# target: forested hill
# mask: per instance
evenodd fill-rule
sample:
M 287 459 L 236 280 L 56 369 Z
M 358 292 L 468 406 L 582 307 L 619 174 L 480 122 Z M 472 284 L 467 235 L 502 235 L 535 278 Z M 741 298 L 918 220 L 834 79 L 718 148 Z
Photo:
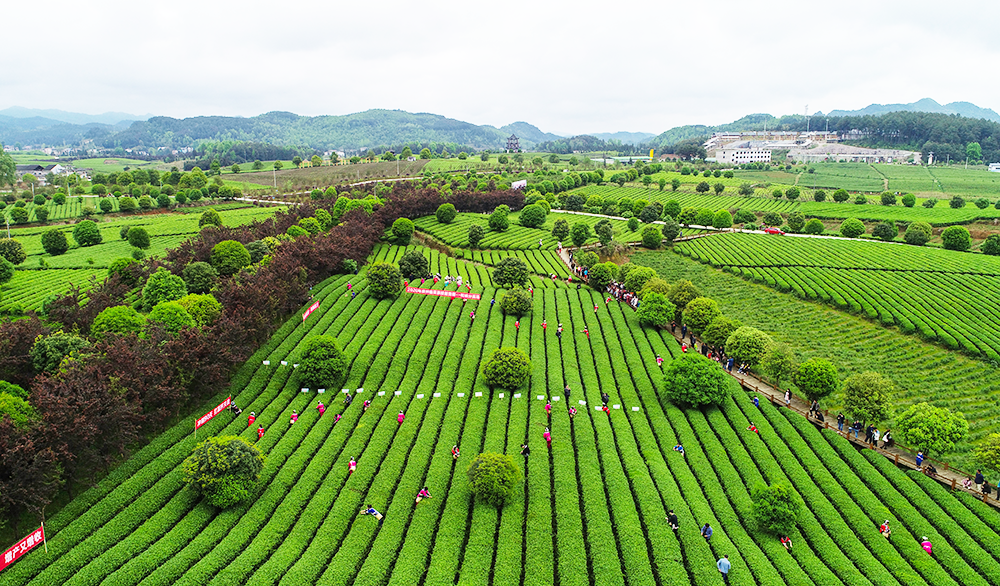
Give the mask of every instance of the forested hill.
M 304 145 L 319 150 L 348 150 L 412 143 L 452 143 L 480 149 L 501 149 L 513 127 L 520 138 L 522 148 L 532 146 L 541 139 L 557 138 L 523 122 L 501 128 L 477 125 L 428 113 L 412 113 L 396 110 L 369 110 L 349 115 L 308 117 L 285 112 L 273 112 L 249 118 L 215 116 L 178 119 L 166 117 L 154 117 L 144 122 L 133 123 L 127 130 L 105 137 L 104 142 L 107 147 L 121 146 L 127 148 L 143 145 L 172 146 L 188 146 L 199 140 L 234 140 L 260 142 L 278 145 Z

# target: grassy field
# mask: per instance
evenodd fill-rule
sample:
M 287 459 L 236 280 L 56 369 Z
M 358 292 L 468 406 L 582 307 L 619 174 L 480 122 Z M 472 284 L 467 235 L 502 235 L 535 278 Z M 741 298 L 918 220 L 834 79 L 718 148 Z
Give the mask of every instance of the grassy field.
M 358 182 L 374 179 L 400 177 L 410 177 L 421 173 L 427 161 L 419 160 L 411 162 L 407 161 L 328 165 L 314 168 L 304 166 L 298 170 L 289 162 L 284 162 L 284 168 L 276 172 L 266 166 L 264 171 L 256 172 L 242 172 L 237 175 L 228 173 L 224 176 L 235 184 L 250 183 L 273 188 L 275 180 L 279 190 L 290 191 L 310 190 L 317 187 L 323 189 L 332 184 L 344 182 Z
M 121 172 L 125 167 L 134 168 L 160 168 L 163 164 L 159 161 L 149 161 L 133 159 L 122 157 L 109 156 L 109 157 L 85 159 L 80 159 L 72 161 L 73 166 L 79 168 L 87 168 L 92 169 L 96 172 L 108 173 L 109 172 Z
M 762 404 L 759 410 L 738 390 L 719 408 L 685 411 L 659 402 L 655 390 L 661 377 L 655 354 L 670 360 L 680 352 L 671 335 L 639 326 L 632 310 L 615 302 L 603 307 L 601 293 L 560 287 L 535 291 L 532 314 L 519 327 L 488 304 L 494 293 L 482 268 L 432 253 L 432 271 L 472 278 L 483 300 L 466 304 L 438 297 L 405 294 L 396 300 L 377 301 L 366 294 L 364 276 L 350 277 L 356 297 L 347 293 L 348 276 L 331 279 L 314 289 L 321 308 L 307 322 L 295 315 L 243 366 L 230 387 L 236 401 L 266 428 L 258 445 L 267 457 L 258 493 L 249 501 L 224 511 L 211 508 L 182 485 L 179 466 L 195 443 L 190 420 L 168 430 L 95 486 L 46 521 L 49 553 L 34 551 L 5 571 L 5 585 L 305 584 L 412 585 L 492 584 L 630 586 L 721 583 L 714 561 L 725 553 L 732 562 L 731 584 L 910 585 L 1000 584 L 995 512 L 899 471 L 877 456 L 861 455 L 834 434 L 822 433 L 797 415 Z M 301 392 L 293 364 L 305 339 L 323 333 L 337 336 L 352 363 L 344 386 L 358 398 L 346 409 L 338 393 Z M 806 502 L 790 554 L 751 522 L 750 488 L 758 481 L 790 483 Z M 484 450 L 513 454 L 526 475 L 513 501 L 501 510 L 474 502 L 463 473 L 474 456 Z M 516 345 L 530 355 L 534 372 L 526 386 L 513 392 L 488 389 L 478 374 L 480 360 L 492 348 Z M 238 434 L 256 441 L 244 418 L 222 413 L 201 434 Z M 367 502 L 385 514 L 384 526 L 358 511 Z M 567 327 L 561 341 L 540 326 L 541 319 Z M 602 390 L 611 394 L 611 416 L 595 410 Z M 663 522 L 668 508 L 678 513 L 681 529 L 675 533 Z M 876 528 L 886 518 L 894 525 L 892 541 L 881 538 Z M 708 521 L 716 531 L 709 542 L 698 535 L 698 527 Z M 924 534 L 934 542 L 934 556 L 927 556 L 918 543 Z M 643 259 L 688 262 L 667 253 L 652 253 Z M 433 497 L 415 505 L 414 496 L 425 485 Z M 331 407 L 323 417 L 313 408 L 319 398 Z M 540 434 L 551 427 L 552 447 L 547 450 Z M 527 459 L 517 455 L 524 440 L 533 449 Z M 540 398 L 551 398 L 554 409 L 550 419 Z M 225 390 L 203 406 L 206 411 L 228 394 Z M 355 456 L 358 471 L 348 476 L 347 461 Z M 302 414 L 295 426 L 288 423 L 293 408 Z M 460 445 L 462 457 L 453 461 L 450 446 Z M 570 404 L 580 408 L 574 420 L 566 414 Z M 671 449 L 682 442 L 686 457 Z M 745 430 L 752 420 L 760 435 Z M 400 250 L 379 249 L 386 258 Z M 562 395 L 568 383 L 573 400 Z

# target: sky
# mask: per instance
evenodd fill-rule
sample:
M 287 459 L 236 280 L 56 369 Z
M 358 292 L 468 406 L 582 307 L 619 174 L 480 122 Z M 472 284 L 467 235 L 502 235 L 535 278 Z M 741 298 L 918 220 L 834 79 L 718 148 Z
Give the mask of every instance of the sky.
M 0 78 L 0 110 L 12 106 L 98 114 L 111 111 L 176 117 L 219 115 L 250 117 L 274 110 L 306 115 L 341 115 L 377 108 L 433 113 L 476 124 L 502 125 L 521 120 L 558 135 L 624 131 L 657 133 L 685 124 L 724 124 L 751 113 L 789 114 L 862 108 L 872 103 L 909 103 L 928 96 L 942 104 L 959 100 L 1000 111 L 1000 34 L 1000 1 L 973 0 L 955 5 L 921 0 L 757 1 L 716 0 L 712 2 L 645 1 L 631 2 L 478 2 L 377 0 L 369 2 L 172 1 L 159 3 L 110 0 L 50 1 L 40 13 L 34 4 L 20 1 L 4 8 L 4 21 L 20 25 L 4 27 L 8 72 Z

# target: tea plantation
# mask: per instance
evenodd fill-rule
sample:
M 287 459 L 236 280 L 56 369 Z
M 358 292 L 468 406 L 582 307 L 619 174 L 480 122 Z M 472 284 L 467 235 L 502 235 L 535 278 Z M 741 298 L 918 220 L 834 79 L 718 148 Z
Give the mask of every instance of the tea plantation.
M 320 308 L 306 319 L 294 315 L 242 368 L 227 390 L 202 406 L 206 412 L 231 393 L 244 414 L 222 413 L 198 432 L 198 438 L 235 433 L 256 444 L 267 457 L 257 493 L 240 505 L 218 511 L 184 486 L 180 466 L 194 446 L 193 417 L 168 430 L 47 521 L 48 554 L 38 548 L 4 571 L 3 585 L 317 584 L 398 585 L 502 584 L 587 585 L 722 584 L 715 560 L 729 555 L 732 584 L 901 585 L 1000 585 L 1000 514 L 979 502 L 957 497 L 925 478 L 908 476 L 875 453 L 860 453 L 834 433 L 822 432 L 796 414 L 761 403 L 758 409 L 738 386 L 719 408 L 683 410 L 658 398 L 661 355 L 668 363 L 681 352 L 671 333 L 640 326 L 633 310 L 596 292 L 537 277 L 530 314 L 519 319 L 500 313 L 485 253 L 469 262 L 420 248 L 429 257 L 432 272 L 461 277 L 483 298 L 475 302 L 404 293 L 396 300 L 369 296 L 366 275 L 336 276 L 313 288 Z M 322 333 L 338 338 L 351 364 L 344 388 L 356 399 L 346 406 L 342 389 L 302 390 L 295 367 L 305 341 Z M 789 551 L 752 521 L 750 489 L 760 482 L 791 484 L 805 503 Z M 513 455 L 523 477 L 512 501 L 500 510 L 473 500 L 465 473 L 474 456 L 485 450 Z M 482 357 L 501 346 L 516 346 L 529 355 L 533 370 L 528 384 L 514 391 L 488 388 L 479 373 Z M 371 259 L 396 260 L 403 249 L 381 244 Z M 245 418 L 252 410 L 265 430 L 260 440 Z M 359 512 L 368 503 L 384 515 L 383 523 Z M 552 259 L 541 254 L 530 257 L 546 275 Z M 664 520 L 672 508 L 680 519 L 676 533 Z M 887 540 L 877 530 L 887 518 L 894 531 Z M 602 391 L 610 395 L 610 413 L 600 411 Z M 710 541 L 698 534 L 705 522 L 715 529 Z M 426 485 L 432 498 L 415 503 L 417 492 Z M 924 535 L 935 545 L 931 556 L 920 547 Z M 542 438 L 544 429 L 551 428 L 551 449 Z M 315 407 L 320 399 L 330 407 L 321 415 Z M 453 460 L 451 446 L 460 446 L 462 456 Z M 519 455 L 525 441 L 531 455 Z

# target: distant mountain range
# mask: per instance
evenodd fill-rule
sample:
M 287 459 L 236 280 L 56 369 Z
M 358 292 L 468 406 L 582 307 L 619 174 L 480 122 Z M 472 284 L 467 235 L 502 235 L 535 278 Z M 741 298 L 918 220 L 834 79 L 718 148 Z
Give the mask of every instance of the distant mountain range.
M 114 126 L 121 122 L 126 122 L 130 123 L 139 120 L 145 120 L 151 117 L 151 114 L 140 116 L 124 113 L 112 112 L 96 115 L 69 112 L 53 109 L 35 109 L 13 106 L 0 111 L 0 117 L 7 117 L 20 119 L 33 118 L 47 119 L 58 122 L 79 125 L 84 125 L 93 123 Z
M 850 116 L 879 115 L 897 111 L 906 111 L 951 114 L 957 114 L 967 118 L 984 119 L 1000 123 L 1000 115 L 991 109 L 979 107 L 969 102 L 952 102 L 943 106 L 931 98 L 925 98 L 913 103 L 907 104 L 873 104 L 858 110 L 834 110 L 826 115 L 831 117 Z M 817 113 L 816 116 L 822 116 L 822 113 Z

